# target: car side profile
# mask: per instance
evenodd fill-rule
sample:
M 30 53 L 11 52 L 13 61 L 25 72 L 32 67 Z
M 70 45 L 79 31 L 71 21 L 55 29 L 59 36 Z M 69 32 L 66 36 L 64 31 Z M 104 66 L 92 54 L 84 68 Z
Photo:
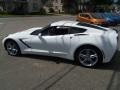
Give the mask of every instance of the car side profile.
M 76 18 L 77 21 L 88 23 L 98 25 L 104 26 L 106 24 L 104 19 L 100 14 L 96 13 L 79 13 Z
M 64 21 L 60 21 L 52 23 L 45 27 L 37 27 L 33 28 L 23 31 L 8 35 L 8 36 L 3 39 L 3 44 L 5 48 L 9 55 L 13 56 L 17 56 L 23 54 L 32 54 L 43 55 L 59 57 L 64 58 L 71 60 L 75 60 L 79 62 L 82 66 L 88 67 L 92 67 L 97 65 L 100 63 L 105 63 L 110 62 L 117 49 L 117 39 L 118 35 L 117 32 L 109 28 L 105 28 L 100 26 L 88 24 L 86 23 L 82 23 L 75 21 L 70 21 L 62 20 Z

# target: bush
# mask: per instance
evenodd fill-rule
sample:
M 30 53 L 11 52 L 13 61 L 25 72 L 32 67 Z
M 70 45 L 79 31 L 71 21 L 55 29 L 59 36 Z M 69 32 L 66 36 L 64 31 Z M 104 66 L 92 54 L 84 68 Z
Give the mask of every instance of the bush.
M 71 6 L 65 5 L 67 6 L 63 6 L 65 12 L 69 14 L 76 14 L 78 11 L 78 7 L 76 5 L 72 4 Z
M 18 15 L 23 15 L 27 14 L 27 12 L 23 10 L 16 8 L 11 12 L 9 12 L 9 14 Z
M 40 15 L 46 15 L 47 13 L 45 9 L 44 8 L 40 8 Z
M 40 12 L 31 12 L 33 13 L 28 13 L 31 15 L 40 15 Z
M 54 13 L 55 12 L 53 8 L 49 8 L 49 13 Z

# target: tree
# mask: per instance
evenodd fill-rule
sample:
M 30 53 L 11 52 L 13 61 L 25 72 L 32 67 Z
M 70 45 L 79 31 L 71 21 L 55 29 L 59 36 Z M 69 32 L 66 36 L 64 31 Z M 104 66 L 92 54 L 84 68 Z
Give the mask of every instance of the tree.
M 113 0 L 91 0 L 92 4 L 95 5 L 106 5 L 104 4 L 109 5 L 113 3 Z
M 117 3 L 119 6 L 120 4 L 120 0 L 118 0 Z
M 50 4 L 52 4 L 50 3 L 54 0 L 41 0 L 41 2 L 43 6 L 47 4 L 47 5 Z
M 86 12 L 87 11 L 87 7 L 90 5 L 90 1 L 86 0 L 76 0 L 78 4 L 79 12 Z
M 69 13 L 74 14 L 78 11 L 78 4 L 77 0 L 64 0 L 63 3 L 63 7 L 65 12 Z
M 110 10 L 110 6 L 113 2 L 113 0 L 91 0 L 91 2 L 93 6 L 93 11 L 97 12 L 101 12 L 108 11 Z
M 47 0 L 41 0 L 41 1 L 43 5 L 47 3 L 49 1 Z
M 83 10 L 81 11 L 84 12 L 86 7 L 90 7 L 88 8 L 89 10 L 88 11 L 91 9 L 96 9 L 97 6 L 103 6 L 105 10 L 106 8 L 107 7 L 112 4 L 114 0 L 63 0 L 63 7 L 65 12 L 70 13 L 75 13 L 79 10 Z

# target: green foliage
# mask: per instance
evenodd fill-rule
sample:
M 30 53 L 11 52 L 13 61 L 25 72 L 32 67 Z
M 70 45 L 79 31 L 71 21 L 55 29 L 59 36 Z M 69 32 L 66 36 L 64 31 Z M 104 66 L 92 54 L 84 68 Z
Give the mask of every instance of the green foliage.
M 40 8 L 40 11 L 38 12 L 33 12 L 29 14 L 31 15 L 46 15 L 47 13 L 45 9 L 44 8 Z
M 40 15 L 46 15 L 47 13 L 45 9 L 44 8 L 40 8 Z
M 64 0 L 63 7 L 65 12 L 71 14 L 75 14 L 78 10 L 78 5 L 77 0 Z
M 53 0 L 41 0 L 43 7 L 44 5 L 48 6 L 52 6 L 52 4 Z
M 118 0 L 117 4 L 120 5 L 120 0 Z
M 92 4 L 95 5 L 106 5 L 104 4 L 108 5 L 112 4 L 113 1 L 111 0 L 91 0 Z
M 55 12 L 53 8 L 49 8 L 49 13 L 54 13 Z
M 87 5 L 92 5 L 91 8 L 92 10 L 92 8 L 96 9 L 97 6 L 102 5 L 111 5 L 113 2 L 113 0 L 91 0 L 87 1 L 83 0 L 64 0 L 63 5 L 64 11 L 67 13 L 75 14 L 78 10 L 79 5 L 84 5 L 82 6 Z M 120 0 L 119 0 L 119 1 L 120 1 Z
M 47 3 L 49 1 L 47 0 L 41 0 L 41 1 L 43 5 Z

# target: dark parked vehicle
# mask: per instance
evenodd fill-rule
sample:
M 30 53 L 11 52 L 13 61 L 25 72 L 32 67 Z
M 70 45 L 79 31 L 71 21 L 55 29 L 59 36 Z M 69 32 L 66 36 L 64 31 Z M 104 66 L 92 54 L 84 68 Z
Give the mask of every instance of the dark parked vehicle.
M 107 17 L 112 19 L 116 25 L 119 24 L 120 21 L 119 20 L 117 16 L 116 16 L 112 13 L 104 13 Z
M 118 24 L 119 23 L 117 23 L 115 18 L 109 15 L 111 14 L 108 13 L 100 13 L 102 17 L 103 17 L 106 22 L 107 25 L 109 26 L 114 25 L 114 26 Z

